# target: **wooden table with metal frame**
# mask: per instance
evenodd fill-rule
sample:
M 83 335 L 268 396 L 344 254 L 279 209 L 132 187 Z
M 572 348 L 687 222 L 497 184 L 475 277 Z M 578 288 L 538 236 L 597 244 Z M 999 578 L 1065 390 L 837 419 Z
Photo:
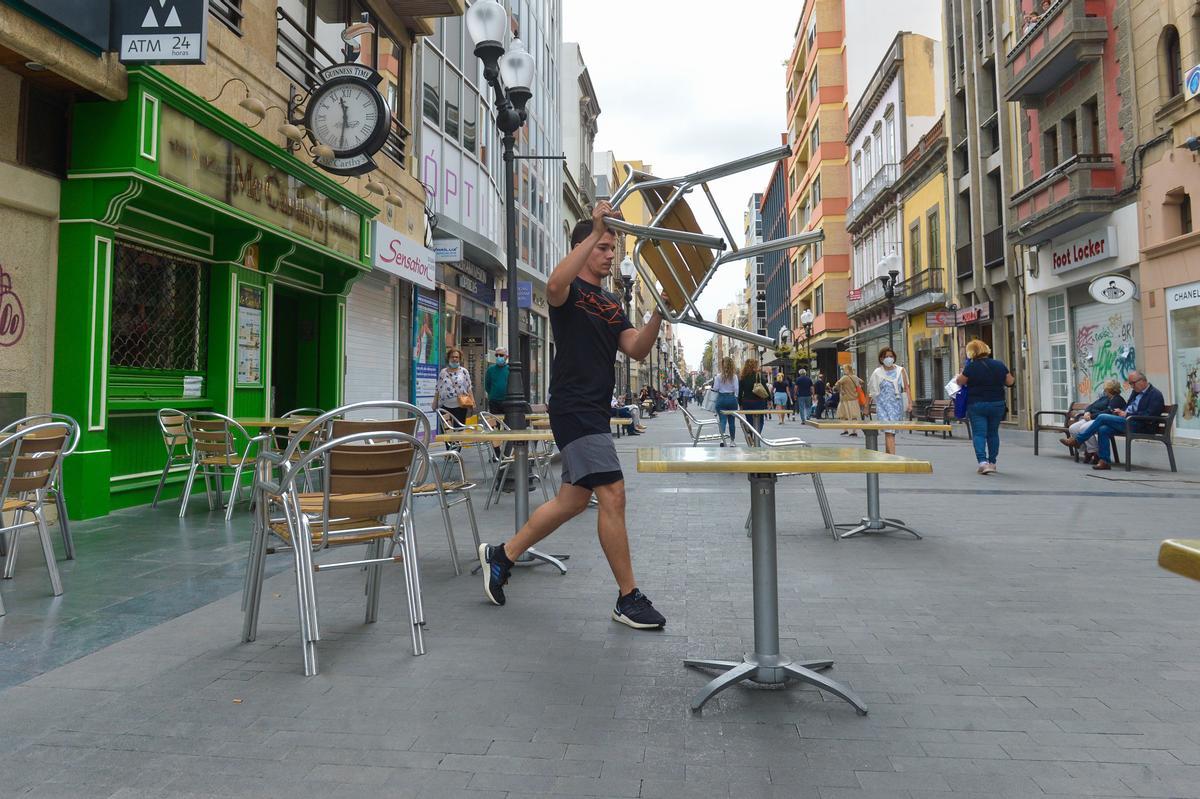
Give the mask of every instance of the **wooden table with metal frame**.
M 775 409 L 758 409 L 736 410 L 722 410 L 719 412 L 723 414 L 738 413 L 749 416 L 756 415 L 773 415 L 777 414 L 781 416 L 795 415 L 795 412 L 789 409 L 773 408 Z
M 453 431 L 440 434 L 434 440 L 438 443 L 489 443 L 495 445 L 522 442 L 527 443 L 540 442 L 553 442 L 554 438 L 553 433 L 547 430 L 531 429 L 524 430 L 478 431 Z M 555 566 L 562 574 L 566 574 L 566 566 L 562 561 L 569 559 L 569 555 L 549 555 L 531 547 L 517 560 L 515 565 L 537 565 L 545 563 Z M 517 518 L 514 534 L 527 522 L 527 518 Z
M 902 431 L 940 432 L 952 429 L 949 424 L 903 421 L 851 420 L 817 420 L 809 418 L 805 423 L 814 428 L 824 430 L 838 429 L 864 431 L 865 451 L 879 451 L 879 432 L 889 430 Z M 861 534 L 878 533 L 893 529 L 909 533 L 920 540 L 921 535 L 902 520 L 882 517 L 880 507 L 878 474 L 867 473 L 867 516 L 856 522 L 837 524 L 839 528 L 849 528 L 840 538 L 849 538 Z
M 684 659 L 685 666 L 725 672 L 708 683 L 690 704 L 693 711 L 699 710 L 714 695 L 743 680 L 779 686 L 791 679 L 812 684 L 849 702 L 864 716 L 868 709 L 849 688 L 816 672 L 832 667 L 832 660 L 794 661 L 779 651 L 778 583 L 775 487 L 779 473 L 928 473 L 933 470 L 929 462 L 847 447 L 819 447 L 764 449 L 669 447 L 639 448 L 638 453 L 638 472 L 661 473 L 709 473 L 746 474 L 750 483 L 754 632 L 754 650 L 739 661 Z
M 1169 539 L 1163 541 L 1160 547 L 1158 562 L 1159 566 L 1174 573 L 1200 581 L 1200 539 Z

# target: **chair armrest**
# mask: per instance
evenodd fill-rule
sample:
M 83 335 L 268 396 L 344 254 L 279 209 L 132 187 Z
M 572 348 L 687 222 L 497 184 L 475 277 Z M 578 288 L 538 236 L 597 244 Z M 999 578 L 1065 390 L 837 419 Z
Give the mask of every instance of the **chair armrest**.
M 1041 426 L 1040 418 L 1043 416 L 1054 416 L 1061 417 L 1065 425 L 1069 418 L 1069 411 L 1049 410 L 1048 410 L 1034 412 L 1035 427 Z
M 1163 424 L 1168 418 L 1166 414 L 1160 415 L 1137 415 L 1124 417 L 1125 423 L 1126 435 L 1133 431 L 1133 424 L 1139 422 L 1153 422 L 1157 424 Z M 1149 435 L 1157 433 L 1142 433 L 1142 435 Z

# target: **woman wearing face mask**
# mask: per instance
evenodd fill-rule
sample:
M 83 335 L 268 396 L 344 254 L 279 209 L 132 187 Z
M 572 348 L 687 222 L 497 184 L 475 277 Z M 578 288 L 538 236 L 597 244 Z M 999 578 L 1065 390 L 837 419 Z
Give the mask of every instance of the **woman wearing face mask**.
M 903 368 L 897 365 L 895 351 L 888 346 L 880 350 L 878 358 L 880 366 L 875 369 L 869 378 L 867 393 L 875 401 L 877 417 L 881 421 L 902 421 L 910 402 L 910 387 L 907 375 Z M 895 454 L 896 440 L 895 430 L 884 430 L 886 453 Z
M 451 348 L 447 353 L 447 366 L 440 371 L 438 378 L 434 406 L 443 408 L 464 425 L 470 409 L 474 406 L 473 386 L 469 372 L 462 364 L 462 352 L 456 348 Z

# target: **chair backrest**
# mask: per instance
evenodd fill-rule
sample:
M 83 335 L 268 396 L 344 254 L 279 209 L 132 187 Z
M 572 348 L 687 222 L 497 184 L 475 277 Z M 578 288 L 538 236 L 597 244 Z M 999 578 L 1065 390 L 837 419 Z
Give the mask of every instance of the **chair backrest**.
M 280 418 L 289 419 L 298 419 L 305 418 L 310 419 L 315 418 L 325 413 L 324 409 L 316 408 L 299 408 L 287 412 L 281 415 Z
M 172 408 L 162 408 L 156 414 L 161 436 L 165 447 L 170 451 L 174 447 L 182 444 L 186 445 L 188 438 L 185 422 L 187 416 L 185 412 Z
M 764 446 L 764 439 L 761 434 L 745 415 L 739 412 L 730 413 L 737 422 L 742 431 L 748 445 L 752 448 Z
M 485 430 L 492 432 L 499 431 L 507 429 L 507 425 L 501 417 L 486 411 L 479 411 L 480 423 L 484 426 Z
M 444 408 L 439 407 L 437 410 L 438 417 L 443 427 L 447 430 L 462 430 L 468 428 L 465 424 L 461 422 Z
M 0 439 L 0 506 L 5 499 L 30 492 L 40 493 L 50 486 L 64 456 L 72 431 L 70 424 L 60 421 L 52 421 L 23 428 Z
M 233 431 L 237 423 L 230 418 L 216 412 L 198 412 L 184 417 L 184 428 L 195 454 L 200 457 L 222 457 L 228 459 L 235 458 L 237 454 L 234 443 Z
M 71 415 L 50 412 L 46 413 L 33 414 L 14 421 L 0 430 L 0 439 L 11 433 L 37 425 L 49 423 L 62 423 L 67 425 L 70 429 L 63 457 L 73 454 L 79 443 L 82 432 L 78 423 Z
M 695 435 L 695 427 L 698 426 L 698 420 L 685 408 L 681 407 L 680 409 L 684 417 L 686 425 L 690 435 Z

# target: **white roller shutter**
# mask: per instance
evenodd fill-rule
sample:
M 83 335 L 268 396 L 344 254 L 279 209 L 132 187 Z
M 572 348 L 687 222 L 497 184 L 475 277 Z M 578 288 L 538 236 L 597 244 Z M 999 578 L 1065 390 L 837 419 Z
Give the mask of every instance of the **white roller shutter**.
M 1071 359 L 1074 370 L 1072 392 L 1076 401 L 1091 401 L 1099 394 L 1106 379 L 1113 378 L 1120 380 L 1134 367 L 1137 360 L 1133 330 L 1134 313 L 1132 300 L 1115 305 L 1092 303 L 1075 306 L 1071 309 L 1072 323 Z
M 347 317 L 345 403 L 379 400 L 396 400 L 398 357 L 396 350 L 397 338 L 398 310 L 396 306 L 396 288 L 390 275 L 380 272 L 375 272 L 354 283 L 347 302 Z

